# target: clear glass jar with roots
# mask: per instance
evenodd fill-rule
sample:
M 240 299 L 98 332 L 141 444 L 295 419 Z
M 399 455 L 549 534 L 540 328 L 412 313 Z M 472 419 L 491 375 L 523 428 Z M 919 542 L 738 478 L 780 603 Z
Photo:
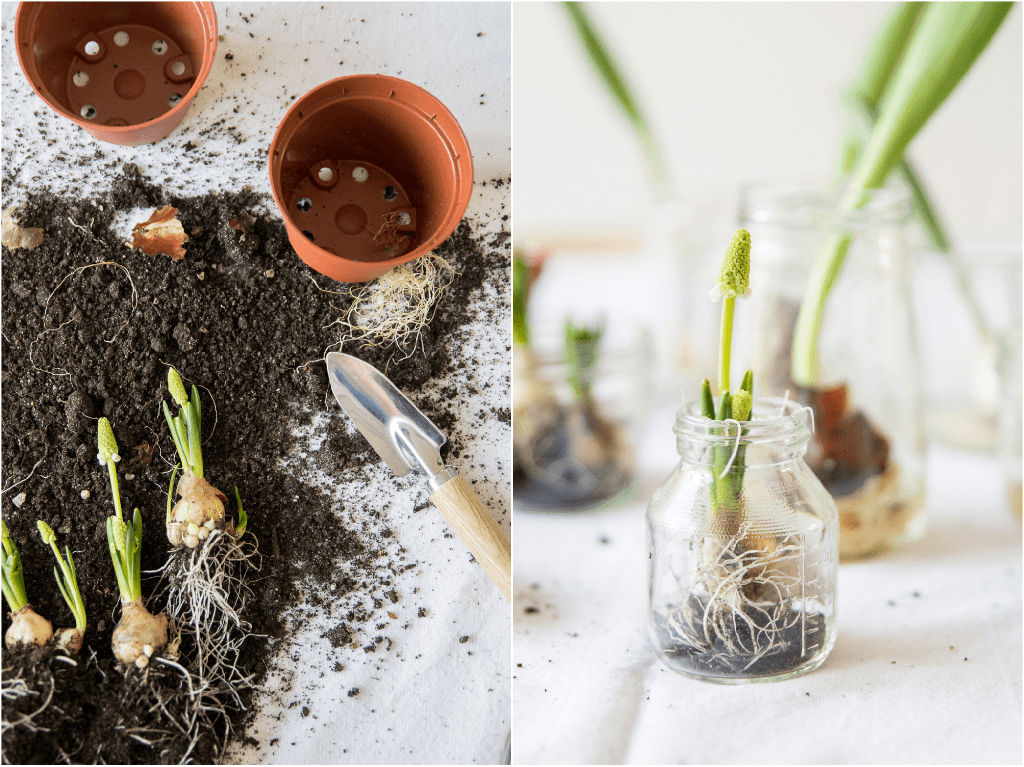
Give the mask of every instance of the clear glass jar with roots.
M 838 559 L 838 512 L 832 499 L 803 459 L 811 433 L 811 410 L 775 396 L 755 398 L 752 421 L 718 423 L 702 416 L 697 402 L 679 411 L 674 429 L 681 462 L 653 497 L 647 512 L 650 586 L 648 620 L 649 639 L 667 668 L 700 680 L 728 684 L 785 679 L 811 671 L 822 664 L 835 643 L 835 588 Z

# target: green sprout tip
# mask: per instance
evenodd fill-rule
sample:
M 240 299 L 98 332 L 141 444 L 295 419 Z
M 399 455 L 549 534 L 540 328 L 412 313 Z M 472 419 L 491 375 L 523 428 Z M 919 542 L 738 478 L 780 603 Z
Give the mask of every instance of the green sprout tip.
M 52 528 L 40 519 L 37 525 L 44 542 L 50 546 L 56 556 L 60 570 L 54 566 L 54 574 L 59 589 L 69 608 L 75 617 L 76 627 L 79 631 L 84 631 L 87 625 L 85 608 L 77 582 L 77 575 L 72 555 L 68 547 L 65 546 L 66 562 L 55 543 L 56 536 Z

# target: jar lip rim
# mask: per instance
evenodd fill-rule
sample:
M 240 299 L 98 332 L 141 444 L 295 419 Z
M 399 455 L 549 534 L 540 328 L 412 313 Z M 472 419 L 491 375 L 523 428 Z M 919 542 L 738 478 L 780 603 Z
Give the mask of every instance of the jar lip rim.
M 838 226 L 851 226 L 902 221 L 908 219 L 912 213 L 912 191 L 906 183 L 898 179 L 891 179 L 884 187 L 862 191 L 867 197 L 866 205 L 854 211 L 839 212 L 838 204 L 848 189 L 848 178 L 833 179 L 799 176 L 768 176 L 761 178 L 754 178 L 742 184 L 740 190 L 741 218 L 751 225 L 795 225 L 800 222 L 818 220 Z M 802 205 L 799 210 L 787 210 L 782 207 L 785 203 Z
M 754 411 L 775 410 L 782 414 L 776 416 L 760 417 L 756 420 L 741 422 L 744 441 L 758 438 L 775 440 L 801 436 L 802 431 L 809 436 L 813 422 L 813 411 L 807 406 L 788 398 L 773 396 L 754 396 L 753 401 Z M 673 432 L 679 437 L 698 437 L 729 441 L 736 440 L 736 434 L 727 435 L 736 422 L 728 421 L 723 427 L 721 422 L 710 419 L 702 415 L 699 401 L 691 401 L 677 411 Z M 712 434 L 711 429 L 725 430 L 726 434 Z

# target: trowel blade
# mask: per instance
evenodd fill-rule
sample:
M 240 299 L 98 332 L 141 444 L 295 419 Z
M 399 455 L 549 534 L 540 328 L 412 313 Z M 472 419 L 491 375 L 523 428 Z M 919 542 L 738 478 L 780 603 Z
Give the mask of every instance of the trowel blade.
M 332 351 L 326 357 L 328 376 L 334 396 L 347 415 L 352 418 L 357 428 L 398 477 L 419 466 L 432 477 L 444 467 L 438 450 L 446 442 L 446 436 L 399 391 L 386 376 L 372 366 L 350 355 Z

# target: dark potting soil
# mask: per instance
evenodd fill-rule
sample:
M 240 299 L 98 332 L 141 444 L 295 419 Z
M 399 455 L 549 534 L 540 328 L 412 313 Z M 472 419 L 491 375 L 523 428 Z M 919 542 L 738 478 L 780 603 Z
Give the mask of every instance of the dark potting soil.
M 818 654 L 825 637 L 825 617 L 819 613 L 807 613 L 801 620 L 791 615 L 784 621 L 792 624 L 777 637 L 778 649 L 774 649 L 747 667 L 754 655 L 732 650 L 721 636 L 716 636 L 711 648 L 701 649 L 681 639 L 660 613 L 655 612 L 655 623 L 658 647 L 668 667 L 691 674 L 732 679 L 778 676 L 793 671 L 805 665 Z M 750 627 L 744 621 L 737 621 L 733 643 L 752 648 L 754 643 Z M 692 607 L 698 614 L 704 610 L 703 603 L 691 596 Z M 764 618 L 751 610 L 747 617 L 755 623 Z
M 36 531 L 36 520 L 46 521 L 73 552 L 89 623 L 77 668 L 48 656 L 33 665 L 32 678 L 64 680 L 75 690 L 75 717 L 51 707 L 36 724 L 61 730 L 61 738 L 31 738 L 19 727 L 3 738 L 5 761 L 62 761 L 61 747 L 74 762 L 178 762 L 188 744 L 180 740 L 151 749 L 110 728 L 109 713 L 140 702 L 135 671 L 126 677 L 113 669 L 110 642 L 118 595 L 103 525 L 113 510 L 107 472 L 96 460 L 96 417 L 109 417 L 122 455 L 118 473 L 124 509 L 140 508 L 144 521 L 142 570 L 155 570 L 168 559 L 169 544 L 162 524 L 174 448 L 161 412 L 168 364 L 201 387 L 206 477 L 231 498 L 237 485 L 263 559 L 253 600 L 244 617 L 253 627 L 238 663 L 259 682 L 269 673 L 279 642 L 299 620 L 293 609 L 306 595 L 318 610 L 317 585 L 332 585 L 331 600 L 349 595 L 354 606 L 325 641 L 356 645 L 397 597 L 393 580 L 412 565 L 388 529 L 381 536 L 381 509 L 358 510 L 377 525 L 347 525 L 326 492 L 301 482 L 281 468 L 281 458 L 298 456 L 294 428 L 309 424 L 313 412 L 328 413 L 330 438 L 305 462 L 342 482 L 366 482 L 362 468 L 380 461 L 365 439 L 347 429 L 347 419 L 330 395 L 322 355 L 339 340 L 335 321 L 350 304 L 346 286 L 312 272 L 295 255 L 270 200 L 250 190 L 188 198 L 166 193 L 126 164 L 102 199 L 78 199 L 17 190 L 4 178 L 4 198 L 25 200 L 18 217 L 22 227 L 43 227 L 45 243 L 34 251 L 2 249 L 2 514 L 21 553 L 30 602 L 58 628 L 74 622 L 53 581 L 54 558 Z M 462 449 L 446 402 L 418 394 L 426 381 L 457 378 L 471 362 L 458 354 L 473 299 L 489 283 L 501 288 L 508 279 L 507 234 L 483 236 L 466 220 L 436 252 L 451 262 L 458 273 L 409 359 L 395 349 L 346 346 L 347 351 L 382 369 L 449 437 L 442 457 L 456 457 Z M 111 227 L 117 213 L 165 204 L 173 205 L 189 238 L 181 261 L 129 250 Z M 221 758 L 212 735 L 196 746 L 191 757 L 203 763 Z M 487 307 L 493 323 L 506 322 L 507 307 Z M 231 725 L 244 734 L 245 717 L 235 710 Z M 143 576 L 143 595 L 149 597 L 156 577 Z M 246 233 L 228 225 L 235 219 L 249 223 Z M 14 656 L 4 654 L 5 681 Z M 390 643 L 367 639 L 380 652 Z

